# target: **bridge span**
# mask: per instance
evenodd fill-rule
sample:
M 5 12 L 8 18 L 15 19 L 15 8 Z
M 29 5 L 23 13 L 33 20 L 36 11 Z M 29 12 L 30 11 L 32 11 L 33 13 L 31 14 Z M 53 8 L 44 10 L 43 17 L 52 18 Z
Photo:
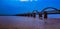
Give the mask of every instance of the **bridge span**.
M 50 14 L 60 14 L 60 10 L 57 9 L 52 7 L 46 7 L 48 8 L 44 8 L 41 12 L 36 11 L 38 10 L 33 10 L 30 14 L 30 12 L 22 14 L 17 14 L 17 16 L 23 16 L 34 17 L 35 18 L 37 14 L 39 17 L 39 18 L 42 17 L 43 13 L 44 14 L 44 18 L 47 18 L 47 15 Z M 49 10 L 49 11 L 46 10 L 50 9 Z M 52 10 L 51 11 L 51 9 L 52 9 Z

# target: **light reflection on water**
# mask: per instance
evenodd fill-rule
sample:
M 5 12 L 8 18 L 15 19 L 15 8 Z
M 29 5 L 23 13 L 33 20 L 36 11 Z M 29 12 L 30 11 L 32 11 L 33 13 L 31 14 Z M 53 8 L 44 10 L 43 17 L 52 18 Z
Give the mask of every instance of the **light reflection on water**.
M 29 17 L 25 17 L 13 16 L 0 16 L 0 25 L 4 27 L 20 27 L 18 28 L 23 27 L 32 27 L 37 26 L 38 28 L 37 24 L 39 23 L 39 21 L 33 18 Z
M 50 14 L 49 13 L 48 18 L 60 18 L 60 14 Z
M 47 14 L 48 18 L 60 18 L 60 14 L 48 14 L 48 16 Z M 38 16 L 37 14 L 36 16 Z M 43 14 L 42 16 L 44 16 Z
M 39 20 L 39 18 L 26 17 L 16 16 L 0 16 L 0 25 L 4 27 L 20 27 L 18 28 L 23 27 L 28 27 L 33 28 L 31 27 L 35 28 L 36 26 L 36 29 L 39 28 L 42 28 L 44 24 L 41 22 L 45 22 L 43 20 Z M 60 18 L 60 14 L 51 14 L 53 15 L 48 15 L 48 18 Z M 40 26 L 41 26 L 42 27 L 40 27 Z

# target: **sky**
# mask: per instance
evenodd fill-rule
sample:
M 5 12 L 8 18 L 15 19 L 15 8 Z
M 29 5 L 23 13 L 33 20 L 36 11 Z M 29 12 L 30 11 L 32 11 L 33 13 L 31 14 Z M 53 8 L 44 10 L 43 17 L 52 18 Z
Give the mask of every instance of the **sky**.
M 48 7 L 54 7 L 55 8 L 60 9 L 60 0 L 0 0 L 0 14 L 19 14 L 31 12 L 34 10 L 36 10 L 40 12 L 41 11 L 45 8 Z

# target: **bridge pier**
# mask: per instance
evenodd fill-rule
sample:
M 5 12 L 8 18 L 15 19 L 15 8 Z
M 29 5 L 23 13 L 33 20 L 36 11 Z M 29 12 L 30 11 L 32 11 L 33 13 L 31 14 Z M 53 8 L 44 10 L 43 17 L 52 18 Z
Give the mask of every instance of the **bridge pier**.
M 31 13 L 29 13 L 25 14 L 29 17 L 31 16 Z
M 30 16 L 33 17 L 32 13 L 31 12 Z
M 35 19 L 36 17 L 36 13 L 33 13 L 32 15 Z
M 39 18 L 42 18 L 42 13 L 37 14 L 39 15 Z
M 44 11 L 44 22 L 47 23 L 47 13 L 48 12 Z
M 44 15 L 44 19 L 47 19 L 47 12 L 45 10 Z
M 27 14 L 24 15 L 27 16 Z
M 30 14 L 27 14 L 28 17 L 30 17 Z

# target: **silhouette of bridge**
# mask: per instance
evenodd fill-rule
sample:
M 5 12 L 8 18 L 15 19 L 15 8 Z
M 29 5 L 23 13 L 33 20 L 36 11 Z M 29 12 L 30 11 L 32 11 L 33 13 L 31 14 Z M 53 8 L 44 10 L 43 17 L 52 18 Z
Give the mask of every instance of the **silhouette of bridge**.
M 32 13 L 36 12 L 36 14 L 42 13 L 43 14 L 45 13 L 43 12 L 47 12 L 47 14 L 60 14 L 60 10 L 57 9 L 52 7 L 46 7 L 48 8 L 44 8 L 41 12 L 39 12 L 36 10 L 35 9 Z M 46 11 L 47 10 L 49 9 L 49 11 Z M 54 10 L 51 10 L 52 9 Z
M 48 8 L 44 8 L 41 12 L 36 11 L 38 10 L 33 10 L 32 13 L 28 12 L 29 13 L 19 14 L 16 15 L 20 16 L 26 16 L 29 15 L 27 16 L 31 15 L 31 17 L 33 13 L 40 14 L 38 13 L 44 14 L 44 12 L 47 12 L 47 14 L 60 14 L 60 10 L 57 9 L 52 7 L 46 7 Z M 45 11 L 48 10 L 49 9 L 49 11 Z M 51 10 L 52 9 L 54 10 Z
M 46 11 L 47 12 L 47 14 L 60 14 L 60 10 L 57 9 L 52 7 L 48 7 L 43 9 L 43 10 L 41 11 L 41 13 L 44 13 L 45 10 L 49 9 L 49 11 Z M 52 11 L 51 9 L 53 9 Z M 51 10 L 51 11 L 50 10 Z

